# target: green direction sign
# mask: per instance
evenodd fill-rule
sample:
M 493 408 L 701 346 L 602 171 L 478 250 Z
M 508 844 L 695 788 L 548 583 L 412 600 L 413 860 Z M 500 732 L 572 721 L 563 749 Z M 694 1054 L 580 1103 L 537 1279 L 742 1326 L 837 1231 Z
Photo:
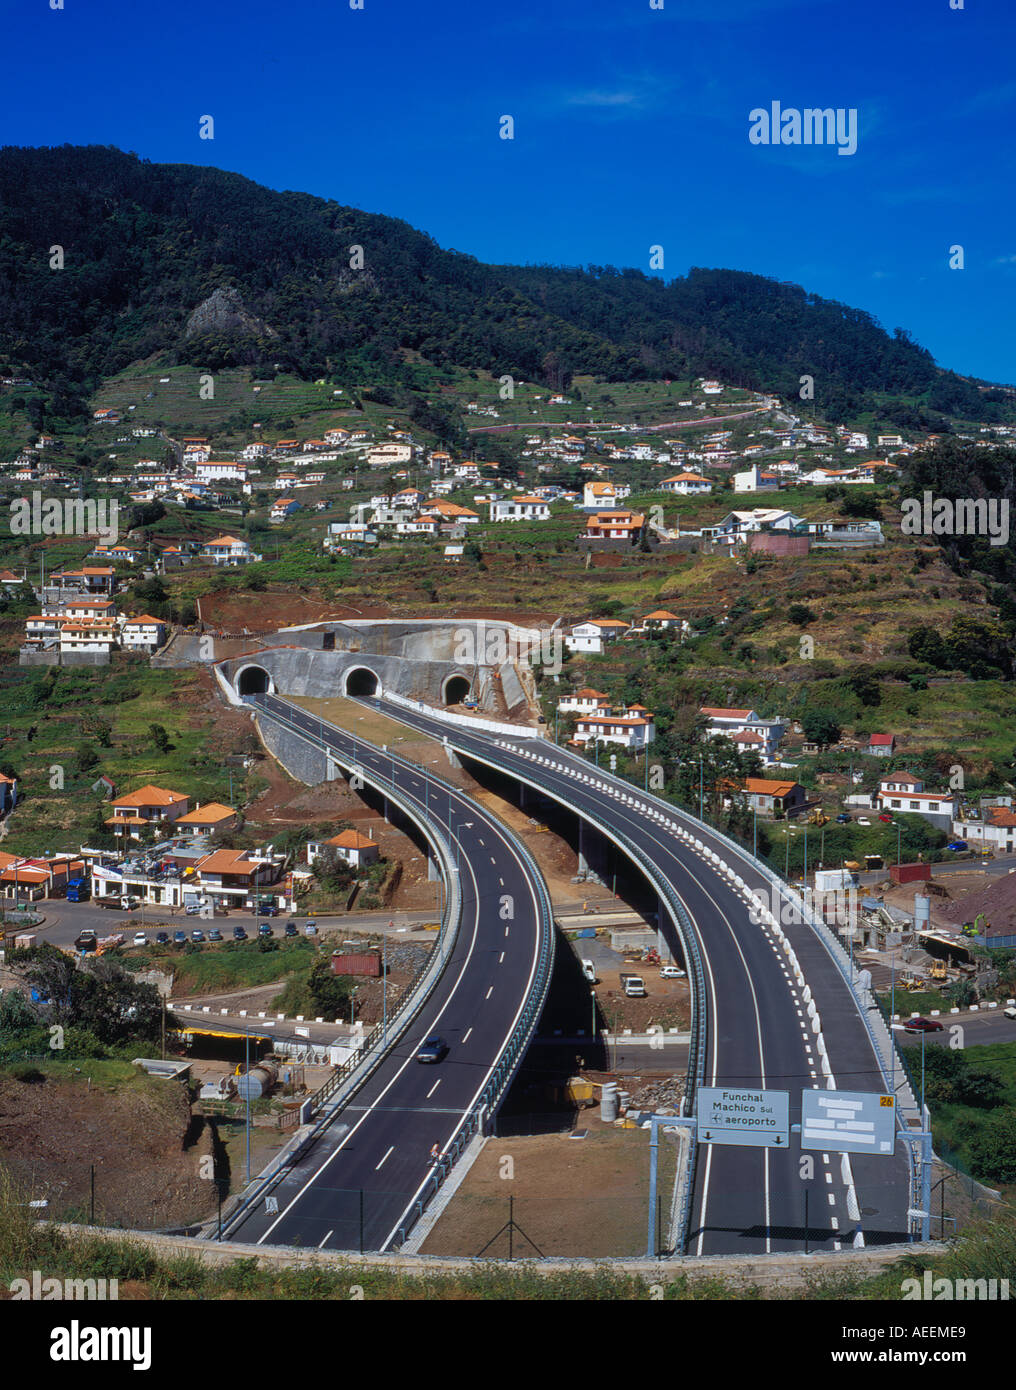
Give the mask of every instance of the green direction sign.
M 710 1088 L 699 1087 L 696 1098 L 697 1138 L 699 1142 L 744 1146 L 786 1148 L 789 1143 L 789 1091 L 752 1089 Z

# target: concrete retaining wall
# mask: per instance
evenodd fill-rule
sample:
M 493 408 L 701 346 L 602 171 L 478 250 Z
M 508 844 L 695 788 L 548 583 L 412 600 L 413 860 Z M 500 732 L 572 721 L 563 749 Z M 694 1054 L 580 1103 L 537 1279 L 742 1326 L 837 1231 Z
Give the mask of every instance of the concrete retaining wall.
M 663 1284 L 676 1277 L 723 1278 L 741 1287 L 757 1285 L 779 1293 L 787 1288 L 806 1292 L 820 1277 L 874 1275 L 905 1257 L 930 1257 L 947 1253 L 947 1245 L 931 1242 L 836 1252 L 819 1252 L 808 1255 L 782 1254 L 766 1257 L 719 1256 L 681 1257 L 666 1260 L 612 1259 L 611 1268 Z M 486 1261 L 464 1257 L 409 1255 L 364 1255 L 264 1246 L 253 1248 L 248 1245 L 132 1231 L 106 1229 L 59 1223 L 56 1228 L 73 1241 L 103 1236 L 146 1249 L 164 1260 L 187 1255 L 214 1266 L 252 1257 L 268 1268 L 347 1267 L 352 1272 L 376 1267 L 407 1275 L 431 1276 L 483 1270 Z M 518 1263 L 528 1272 L 550 1275 L 572 1270 L 594 1273 L 603 1268 L 603 1260 L 575 1258 L 552 1258 Z
M 29 652 L 21 651 L 19 655 L 19 667 L 46 667 L 55 666 L 64 668 L 83 667 L 109 667 L 111 659 L 109 653 L 91 652 L 51 652 L 47 651 Z

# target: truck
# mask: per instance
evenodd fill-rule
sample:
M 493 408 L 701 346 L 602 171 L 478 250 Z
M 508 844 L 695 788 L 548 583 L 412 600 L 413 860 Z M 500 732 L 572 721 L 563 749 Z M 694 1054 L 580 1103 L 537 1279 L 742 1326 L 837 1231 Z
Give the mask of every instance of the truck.
M 643 978 L 633 974 L 621 973 L 620 980 L 624 994 L 628 997 L 646 997 L 646 991 Z
M 74 946 L 80 951 L 85 952 L 95 950 L 98 943 L 95 931 L 90 929 L 83 929 L 74 940 Z
M 74 903 L 88 901 L 90 896 L 89 881 L 83 877 L 76 877 L 68 880 L 66 892 L 67 901 Z

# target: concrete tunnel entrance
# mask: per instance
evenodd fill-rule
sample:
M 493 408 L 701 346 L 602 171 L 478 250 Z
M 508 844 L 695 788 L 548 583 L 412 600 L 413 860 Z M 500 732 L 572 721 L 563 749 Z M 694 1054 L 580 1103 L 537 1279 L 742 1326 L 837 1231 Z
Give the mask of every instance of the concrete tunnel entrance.
M 469 695 L 471 688 L 471 682 L 467 677 L 460 675 L 453 675 L 444 682 L 443 697 L 446 705 L 458 704 Z
M 345 679 L 344 692 L 346 696 L 355 697 L 369 697 L 380 696 L 382 692 L 380 680 L 374 671 L 364 667 L 355 667 L 348 672 Z
M 258 693 L 272 693 L 274 689 L 274 684 L 270 675 L 263 667 L 252 664 L 244 667 L 236 674 L 236 688 L 239 695 L 243 696 Z

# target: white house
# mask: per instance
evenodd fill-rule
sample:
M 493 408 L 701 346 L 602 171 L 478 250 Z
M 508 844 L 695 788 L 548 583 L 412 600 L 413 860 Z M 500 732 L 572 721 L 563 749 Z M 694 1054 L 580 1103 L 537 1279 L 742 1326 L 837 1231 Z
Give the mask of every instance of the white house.
M 589 652 L 596 654 L 602 653 L 605 643 L 615 640 L 628 631 L 628 624 L 613 619 L 590 620 L 573 626 L 564 636 L 565 646 L 571 651 Z
M 712 483 L 707 479 L 693 472 L 682 472 L 662 480 L 659 485 L 659 490 L 678 495 L 704 495 L 712 492 Z
M 754 710 L 717 707 L 700 707 L 699 714 L 707 720 L 707 727 L 703 738 L 728 737 L 741 752 L 756 751 L 767 761 L 773 758 L 786 731 L 786 725 L 778 720 L 761 719 Z
M 307 843 L 307 862 L 311 865 L 330 850 L 339 858 L 354 868 L 377 861 L 379 854 L 379 844 L 369 837 L 353 829 L 347 829 L 323 842 L 313 841 Z
M 550 515 L 550 509 L 547 502 L 537 496 L 520 496 L 520 497 L 490 502 L 490 521 L 495 522 L 528 521 L 546 521 Z
M 585 715 L 578 719 L 573 741 L 582 744 L 592 741 L 617 744 L 629 750 L 635 750 L 647 747 L 655 738 L 655 725 L 652 715 L 618 715 L 609 713 Z
M 153 651 L 165 644 L 166 624 L 160 619 L 147 615 L 127 619 L 123 624 L 120 633 L 121 645 L 126 649 Z
M 616 503 L 628 497 L 631 491 L 630 486 L 606 481 L 586 481 L 583 490 L 583 507 L 596 509 L 613 507 Z
M 60 653 L 96 653 L 108 655 L 117 647 L 117 635 L 115 618 L 87 618 L 66 620 L 61 623 L 60 634 Z
M 608 695 L 590 688 L 583 688 L 559 700 L 556 708 L 559 713 L 575 713 L 587 715 L 607 711 L 611 708 L 611 701 Z
M 917 813 L 940 828 L 951 829 L 953 821 L 958 813 L 959 797 L 955 791 L 926 792 L 922 781 L 907 773 L 892 773 L 881 779 L 875 800 L 879 811 L 895 811 Z
M 206 543 L 200 551 L 202 558 L 208 559 L 217 565 L 233 566 L 249 563 L 253 558 L 249 543 L 244 539 L 229 535 L 221 535 Z
M 229 461 L 220 461 L 207 460 L 194 462 L 194 470 L 195 476 L 199 481 L 208 482 L 224 480 L 243 482 L 247 481 L 248 472 L 246 464 Z M 188 462 L 192 456 L 188 455 Z M 267 450 L 267 446 L 262 446 Z

